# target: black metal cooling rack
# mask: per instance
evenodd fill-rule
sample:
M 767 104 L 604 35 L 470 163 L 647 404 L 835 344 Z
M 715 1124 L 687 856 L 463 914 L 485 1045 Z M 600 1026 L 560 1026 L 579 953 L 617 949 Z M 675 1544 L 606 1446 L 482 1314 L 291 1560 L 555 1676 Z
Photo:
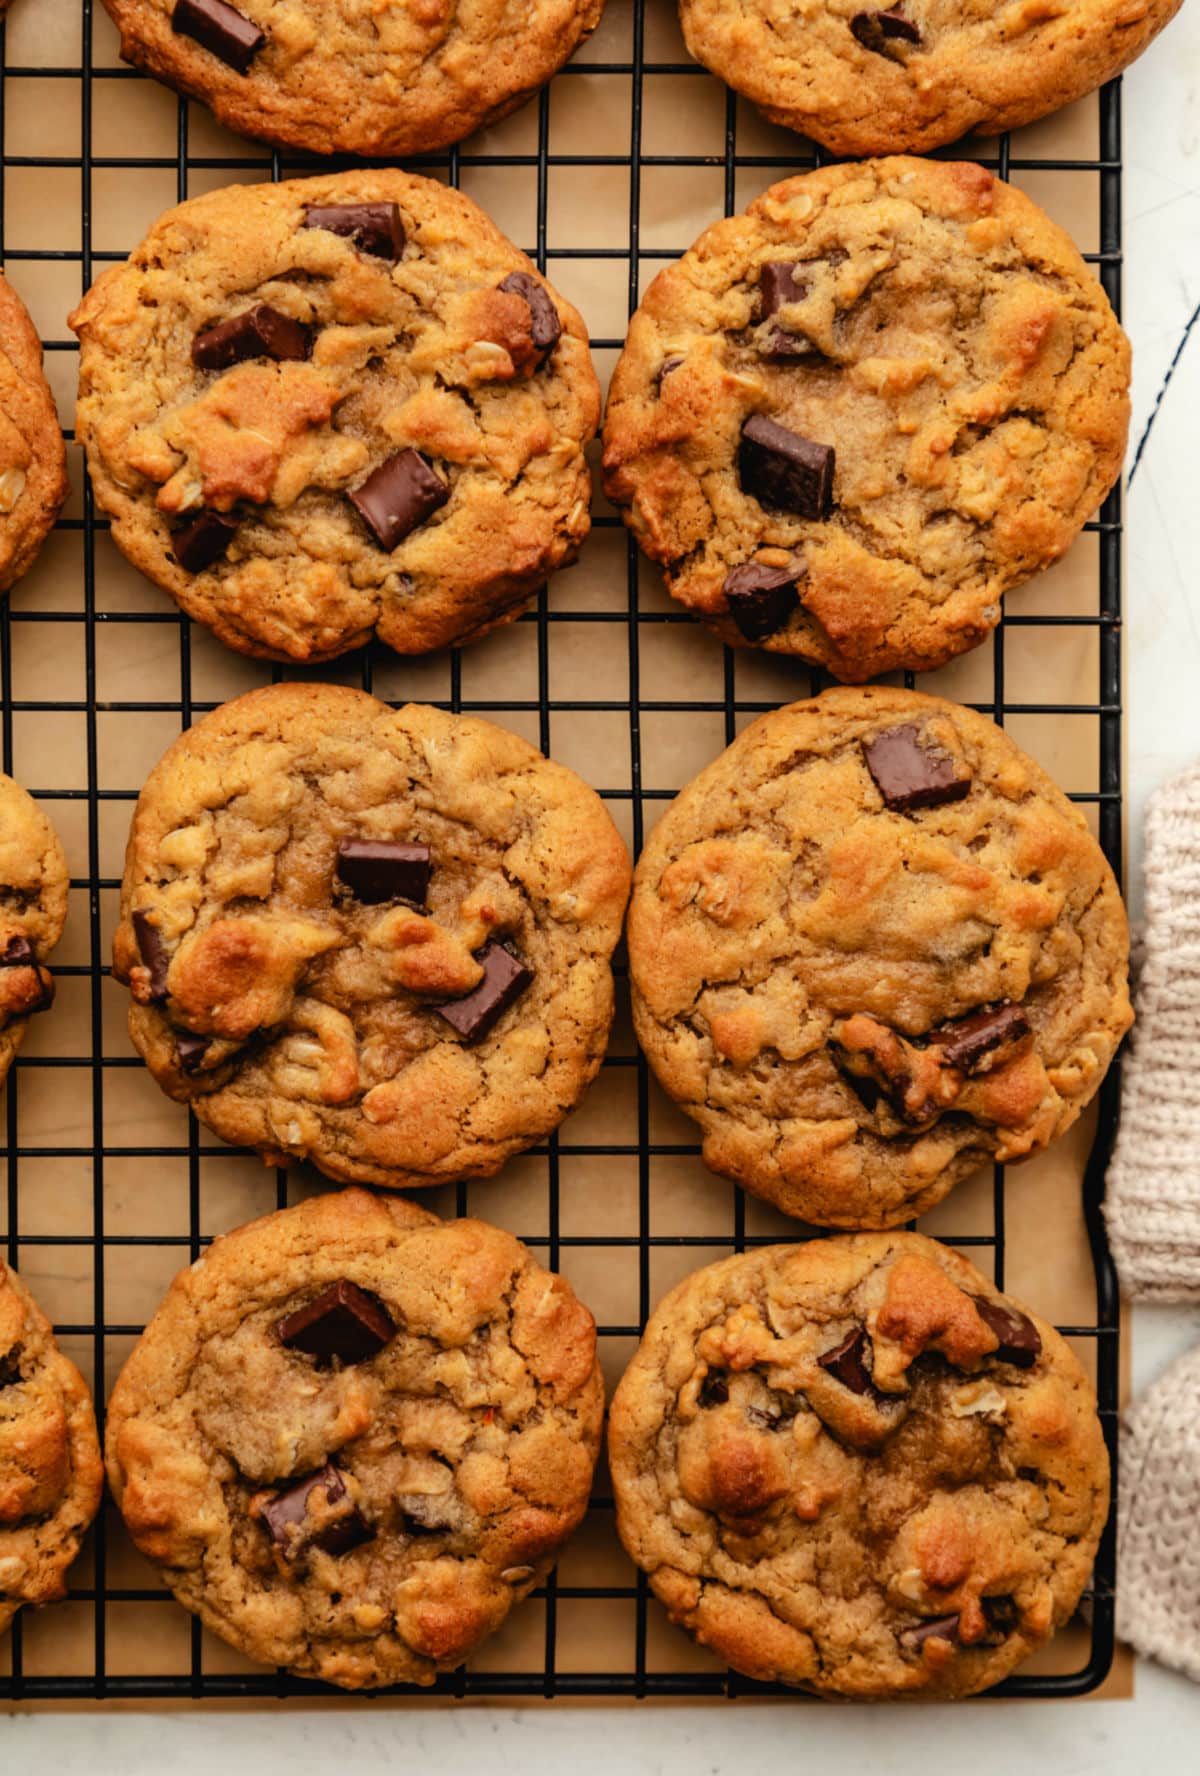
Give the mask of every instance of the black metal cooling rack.
M 91 1053 L 24 1058 L 7 1083 L 7 1255 L 17 1265 L 22 1249 L 55 1246 L 91 1249 L 91 1315 L 58 1327 L 60 1335 L 90 1343 L 97 1377 L 105 1376 L 106 1342 L 139 1332 L 107 1312 L 106 1271 L 121 1248 L 176 1247 L 182 1264 L 206 1244 L 201 1211 L 201 1164 L 235 1154 L 209 1140 L 190 1115 L 185 1145 L 122 1145 L 104 1141 L 106 1088 L 119 1070 L 141 1066 L 123 1047 L 106 1051 L 103 1028 L 104 981 L 109 972 L 101 931 L 101 896 L 120 884 L 101 870 L 101 821 L 105 803 L 133 803 L 138 789 L 102 783 L 99 717 L 112 712 L 173 715 L 183 728 L 216 704 L 193 696 L 192 636 L 186 619 L 168 610 L 107 611 L 97 594 L 97 539 L 107 528 L 84 487 L 82 517 L 62 519 L 60 529 L 82 535 L 82 611 L 12 608 L 0 611 L 0 735 L 5 770 L 12 769 L 15 716 L 61 712 L 82 717 L 86 739 L 86 788 L 32 790 L 52 803 L 85 803 L 88 873 L 71 883 L 86 896 L 90 965 L 57 967 L 56 975 L 87 982 Z M 414 161 L 457 185 L 465 169 L 488 165 L 536 172 L 536 237 L 520 243 L 542 269 L 569 260 L 617 261 L 627 267 L 628 309 L 636 307 L 643 272 L 682 253 L 688 238 L 669 248 L 642 244 L 642 175 L 659 166 L 722 169 L 726 214 L 738 208 L 737 175 L 762 168 L 761 183 L 816 164 L 820 154 L 796 138 L 793 153 L 738 153 L 739 103 L 726 93 L 723 153 L 654 155 L 642 151 L 646 78 L 709 79 L 695 63 L 648 59 L 646 9 L 671 0 L 632 0 L 629 59 L 573 63 L 557 79 L 604 74 L 631 82 L 629 149 L 618 155 L 559 154 L 553 151 L 549 92 L 536 99 L 536 151 L 482 154 L 468 147 Z M 734 655 L 726 650 L 721 698 L 667 701 L 642 696 L 641 640 L 651 625 L 688 625 L 685 613 L 648 607 L 634 544 L 626 541 L 626 609 L 550 609 L 545 592 L 522 622 L 536 628 L 537 698 L 486 701 L 464 694 L 462 659 L 450 655 L 447 706 L 505 717 L 535 717 L 542 748 L 549 751 L 551 717 L 582 711 L 624 714 L 628 721 L 629 777 L 599 787 L 607 801 L 628 804 L 634 853 L 640 849 L 646 806 L 675 792 L 643 784 L 647 714 L 722 715 L 727 743 L 743 717 L 774 705 L 739 696 Z M 1085 716 L 1098 724 L 1098 789 L 1072 797 L 1095 806 L 1100 841 L 1119 878 L 1121 866 L 1121 503 L 1117 489 L 1087 529 L 1097 537 L 1100 594 L 1095 614 L 1007 614 L 995 635 L 991 696 L 975 705 L 1001 723 L 1009 716 Z M 400 1688 L 385 1696 L 705 1698 L 796 1694 L 726 1673 L 660 1670 L 648 1652 L 648 1589 L 631 1568 L 620 1585 L 571 1586 L 552 1578 L 536 1592 L 544 1610 L 543 1658 L 521 1671 L 458 1671 L 427 1690 Z M 604 1065 L 635 1071 L 637 1142 L 582 1145 L 557 1136 L 533 1153 L 545 1166 L 546 1232 L 524 1236 L 554 1268 L 571 1246 L 606 1247 L 637 1271 L 638 1324 L 601 1326 L 602 1337 L 635 1337 L 653 1305 L 651 1259 L 660 1246 L 706 1248 L 695 1261 L 708 1262 L 720 1237 L 652 1232 L 652 1163 L 699 1152 L 698 1147 L 652 1139 L 650 1079 L 640 1055 L 612 1054 Z M 177 1609 L 166 1591 L 124 1587 L 113 1576 L 111 1537 L 103 1516 L 92 1535 L 94 1580 L 72 1587 L 69 1598 L 92 1611 L 87 1652 L 58 1668 L 26 1659 L 26 1617 L 18 1615 L 11 1634 L 11 1675 L 0 1676 L 0 1701 L 327 1697 L 338 1692 L 282 1674 L 227 1674 L 206 1668 L 199 1625 L 192 1622 L 189 1667 L 171 1675 L 112 1668 L 112 1606 Z M 82 54 L 77 66 L 9 65 L 0 23 L 4 99 L 23 80 L 61 83 L 64 116 L 77 101 L 82 135 L 78 154 L 51 157 L 10 154 L 0 111 L 5 168 L 67 168 L 80 174 L 79 249 L 15 249 L 3 254 L 19 286 L 24 263 L 62 261 L 79 266 L 79 291 L 121 254 L 94 246 L 96 173 L 120 169 L 173 169 L 178 199 L 187 198 L 192 174 L 228 171 L 231 181 L 253 168 L 274 179 L 318 166 L 247 144 L 244 153 L 205 157 L 189 151 L 190 107 L 178 101 L 175 156 L 99 155 L 93 149 L 93 103 L 99 83 L 140 80 L 130 69 L 94 66 L 92 45 L 99 0 L 82 0 Z M 1096 1320 L 1060 1330 L 1094 1344 L 1100 1409 L 1115 1470 L 1119 1346 L 1118 1295 L 1100 1214 L 1104 1164 L 1115 1127 L 1118 1087 L 1115 1067 L 1100 1094 L 1099 1130 L 1084 1184 L 1086 1223 L 1096 1279 Z M 1098 154 L 1085 159 L 1022 158 L 1004 136 L 972 155 L 1000 173 L 1078 172 L 1096 175 L 1100 250 L 1087 255 L 1119 313 L 1121 276 L 1121 125 L 1119 80 L 1100 92 Z M 1090 627 L 1097 635 L 1098 678 L 1093 701 L 1025 702 L 1006 671 L 1006 632 L 1049 625 Z M 551 171 L 560 167 L 619 168 L 628 178 L 628 232 L 616 245 L 574 248 L 552 245 L 548 197 Z M 586 1238 L 561 1231 L 560 1163 L 573 1156 L 619 1156 L 637 1164 L 637 1233 Z M 179 634 L 179 696 L 166 700 L 98 700 L 98 638 L 126 624 L 168 626 Z M 549 666 L 552 629 L 562 622 L 623 625 L 627 632 L 628 699 L 585 701 L 552 697 Z M 147 1169 L 160 1160 L 187 1160 L 187 1222 L 170 1234 L 130 1234 L 106 1229 L 105 1167 L 134 1157 Z M 1114 1653 L 1115 1511 L 1081 1613 L 1089 1631 L 1086 1655 L 1070 1673 L 1017 1675 L 992 1695 L 1059 1698 L 1086 1694 L 1104 1680 Z M 11 647 L 18 626 L 48 623 L 83 632 L 86 698 L 48 702 L 22 696 Z M 49 1158 L 92 1165 L 91 1224 L 65 1236 L 22 1232 L 22 1168 Z M 565 1604 L 619 1603 L 632 1614 L 631 1656 L 618 1670 L 559 1670 L 557 1624 Z M 63 1093 L 89 1097 L 94 1145 L 22 1144 L 21 1077 L 50 1068 Z M 992 1258 L 997 1284 L 1005 1283 L 1004 1172 L 995 1168 L 991 1233 L 939 1236 Z M 728 1244 L 737 1248 L 777 1240 L 748 1230 L 746 1199 L 732 1187 Z M 353 657 L 365 690 L 392 655 L 381 648 Z M 601 514 L 596 529 L 621 530 L 619 518 Z M 287 1202 L 286 1175 L 278 1173 L 274 1201 Z M 460 1184 L 455 1207 L 465 1213 L 471 1192 Z M 593 338 L 596 349 L 616 349 L 620 338 Z M 73 351 L 75 345 L 51 339 L 48 352 Z M 0 189 L 0 253 L 4 247 L 4 193 Z M 597 1496 L 592 1509 L 611 1512 L 612 1499 Z M 793 694 L 809 692 L 802 674 Z

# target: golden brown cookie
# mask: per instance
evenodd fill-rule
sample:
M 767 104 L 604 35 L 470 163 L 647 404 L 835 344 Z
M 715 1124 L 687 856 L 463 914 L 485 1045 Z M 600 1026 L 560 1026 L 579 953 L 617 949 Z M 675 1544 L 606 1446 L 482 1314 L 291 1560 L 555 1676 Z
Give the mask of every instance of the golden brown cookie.
M 1069 1346 L 1053 1327 L 999 1291 L 958 1253 L 916 1234 L 839 1237 L 748 1252 L 695 1272 L 661 1301 L 613 1398 L 609 1452 L 621 1539 L 674 1619 L 739 1672 L 847 1697 L 965 1696 L 996 1684 L 1070 1618 L 1088 1579 L 1109 1506 L 1108 1459 L 1091 1386 Z
M 605 485 L 646 554 L 663 566 L 670 592 L 730 644 L 748 642 L 819 664 L 854 683 L 895 668 L 930 669 L 984 640 L 999 620 L 1002 595 L 1060 557 L 1115 483 L 1126 446 L 1130 349 L 1102 290 L 1070 240 L 1028 197 L 976 165 L 898 159 L 823 168 L 772 187 L 743 214 L 718 223 L 654 280 L 634 318 L 611 384 L 605 427 Z
M 548 1134 L 575 1104 L 602 1061 L 614 1004 L 610 966 L 631 879 L 628 854 L 599 797 L 574 774 L 491 722 L 412 705 L 398 712 L 362 692 L 313 682 L 253 691 L 206 717 L 171 747 L 141 792 L 129 841 L 113 970 L 131 988 L 130 1035 L 161 1086 L 228 1141 L 259 1147 L 270 1160 L 309 1159 L 335 1178 L 402 1188 L 494 1173 L 507 1158 Z
M 96 496 L 125 555 L 230 646 L 261 658 L 326 661 L 377 635 L 403 654 L 474 638 L 520 614 L 551 572 L 572 560 L 589 527 L 590 475 L 583 451 L 595 431 L 600 397 L 582 320 L 468 198 L 431 180 L 389 169 L 214 191 L 165 214 L 129 260 L 104 272 L 70 320 L 82 340 L 78 426 Z
M 1132 1018 L 1127 988 L 1128 926 L 1114 877 L 1084 819 L 1043 770 L 983 715 L 937 698 L 879 686 L 836 690 L 760 717 L 676 798 L 655 828 L 637 865 L 628 932 L 635 1029 L 661 1085 L 702 1128 L 705 1162 L 788 1213 L 824 1226 L 885 1228 L 926 1211 L 978 1166 L 1027 1159 L 1071 1126 L 1097 1090 Z
M 0 773 L 0 1083 L 4 1079 L 23 1040 L 31 1016 L 50 1008 L 54 999 L 54 981 L 45 962 L 61 936 L 67 915 L 69 872 L 61 844 L 42 808 L 12 779 Z
M 32 565 L 69 491 L 64 445 L 54 400 L 44 374 L 42 344 L 30 317 L 12 285 L 0 275 L 0 593 L 8 590 Z
M 58 1350 L 50 1323 L 15 1274 L 0 1257 L 0 1634 L 7 1628 L 22 1604 L 45 1604 L 66 1595 L 65 1572 L 75 1558 L 99 1504 L 104 1478 L 91 1395 L 76 1366 Z
M 861 8 L 856 0 L 820 0 L 806 7 L 782 6 L 774 0 L 679 0 L 686 46 L 697 59 L 761 108 L 771 121 L 805 134 L 840 156 L 929 150 L 971 133 L 991 135 L 1031 122 L 1090 92 L 1129 65 L 1173 17 L 1182 0 L 1019 0 L 1004 6 L 989 0 L 902 0 L 897 6 Z
M 513 1236 L 473 1219 L 444 1223 L 407 1202 L 353 1189 L 276 1212 L 221 1238 L 177 1279 L 128 1360 L 109 1403 L 106 1441 L 110 1483 L 132 1536 L 187 1609 L 250 1657 L 351 1689 L 401 1682 L 426 1683 L 462 1662 L 543 1576 L 585 1510 L 600 1436 L 604 1397 L 592 1317 L 561 1278 L 545 1271 Z

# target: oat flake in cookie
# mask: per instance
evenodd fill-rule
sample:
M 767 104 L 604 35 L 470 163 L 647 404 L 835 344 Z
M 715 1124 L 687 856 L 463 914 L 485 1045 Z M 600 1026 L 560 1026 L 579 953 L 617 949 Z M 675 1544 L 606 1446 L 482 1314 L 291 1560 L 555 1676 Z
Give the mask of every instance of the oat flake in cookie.
M 67 913 L 69 874 L 61 844 L 42 808 L 12 779 L 0 773 L 0 1082 L 5 1078 L 25 1035 L 30 1017 L 50 1009 L 54 999 L 54 982 L 45 961 L 62 935 Z
M 250 1657 L 351 1689 L 405 1682 L 427 1683 L 462 1662 L 541 1578 L 585 1511 L 600 1434 L 604 1397 L 592 1317 L 563 1279 L 544 1270 L 514 1237 L 477 1220 L 442 1222 L 411 1204 L 353 1189 L 282 1210 L 224 1236 L 175 1281 L 117 1380 L 107 1415 L 109 1480 L 131 1535 L 186 1607 Z
M 549 574 L 572 560 L 589 527 L 590 476 L 583 452 L 596 427 L 600 400 L 583 322 L 468 198 L 432 181 L 389 169 L 216 191 L 167 212 L 128 261 L 103 273 L 70 320 L 82 342 L 77 425 L 97 498 L 125 555 L 230 646 L 256 656 L 309 662 L 331 659 L 377 635 L 401 653 L 419 653 L 478 636 L 520 614 Z
M 496 1172 L 505 1159 L 551 1132 L 577 1101 L 602 1061 L 614 1003 L 610 963 L 629 889 L 629 856 L 597 794 L 571 772 L 491 722 L 412 705 L 398 712 L 360 691 L 309 683 L 256 690 L 215 711 L 179 739 L 152 773 L 138 801 L 128 848 L 113 969 L 131 987 L 130 1034 L 160 1085 L 229 1142 L 259 1147 L 270 1160 L 309 1159 L 335 1178 L 401 1188 Z
M 986 717 L 941 699 L 882 687 L 834 690 L 759 718 L 681 793 L 656 826 L 637 865 L 628 934 L 635 1029 L 661 1085 L 702 1128 L 705 1162 L 790 1214 L 829 1227 L 888 1227 L 925 1211 L 982 1164 L 1027 1159 L 1071 1126 L 1095 1093 L 1132 1018 L 1127 989 L 1128 928 L 1115 880 L 1085 820 L 1043 770 Z
M 69 488 L 63 440 L 54 400 L 44 374 L 41 342 L 30 317 L 12 285 L 0 275 L 0 593 L 8 590 L 32 565 L 63 504 Z
M 76 1366 L 58 1350 L 50 1323 L 15 1274 L 0 1257 L 0 1634 L 8 1627 L 21 1605 L 53 1602 L 66 1593 L 65 1575 L 99 1506 L 103 1476 L 94 1410 L 88 1389 Z
M 841 1237 L 741 1254 L 697 1271 L 661 1301 L 613 1398 L 609 1451 L 620 1537 L 675 1621 L 746 1676 L 848 1697 L 965 1696 L 996 1684 L 1070 1618 L 1088 1578 L 1109 1506 L 1108 1463 L 1093 1391 L 1070 1348 L 1054 1328 L 1000 1292 L 957 1253 L 917 1234 Z
M 742 215 L 719 222 L 653 281 L 633 319 L 611 386 L 605 423 L 605 487 L 645 552 L 663 567 L 671 594 L 728 642 L 803 657 L 854 683 L 896 668 L 931 669 L 984 640 L 999 620 L 1002 595 L 1060 557 L 1116 481 L 1128 429 L 1129 347 L 1100 286 L 1069 239 L 1029 198 L 976 165 L 898 159 L 824 168 L 771 187 Z

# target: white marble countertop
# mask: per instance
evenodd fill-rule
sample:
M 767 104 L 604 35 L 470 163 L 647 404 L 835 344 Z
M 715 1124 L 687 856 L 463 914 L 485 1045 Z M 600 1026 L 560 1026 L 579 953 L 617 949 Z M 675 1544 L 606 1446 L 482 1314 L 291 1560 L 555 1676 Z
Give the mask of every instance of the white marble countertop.
M 899 1776 L 965 1761 L 980 1776 L 1005 1776 L 1035 1764 L 1069 1776 L 1152 1767 L 1156 1776 L 1196 1771 L 1200 1689 L 1158 1668 L 1139 1664 L 1135 1699 L 1125 1702 L 846 1708 L 782 1704 L 736 1710 L 689 1707 L 373 1710 L 369 1701 L 322 1713 L 227 1712 L 0 1717 L 0 1770 L 8 1776 L 30 1773 L 200 1776 L 213 1770 L 322 1776 L 338 1765 L 355 1776 L 428 1764 L 442 1776 L 471 1776 L 500 1761 L 535 1776 L 568 1767 L 574 1776 L 612 1772 L 702 1776 L 752 1765 L 771 1770 L 792 1762 L 851 1770 L 854 1776 Z M 1125 78 L 1125 322 L 1135 344 L 1133 471 L 1128 502 L 1126 658 L 1131 910 L 1138 916 L 1139 820 L 1151 788 L 1200 752 L 1200 491 L 1195 483 L 1200 406 L 1200 5 L 1194 1 Z M 1141 1386 L 1200 1334 L 1199 1309 L 1137 1309 L 1133 1315 L 1134 1387 Z

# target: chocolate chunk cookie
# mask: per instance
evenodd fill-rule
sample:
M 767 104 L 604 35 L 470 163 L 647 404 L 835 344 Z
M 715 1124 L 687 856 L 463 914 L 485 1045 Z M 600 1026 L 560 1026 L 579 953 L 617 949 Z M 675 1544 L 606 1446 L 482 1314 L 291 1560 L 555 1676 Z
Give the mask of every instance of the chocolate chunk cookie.
M 503 118 L 545 84 L 595 28 L 604 0 L 541 0 L 535 8 L 510 0 L 461 5 L 448 0 L 423 0 L 422 5 L 314 0 L 153 0 L 104 0 L 120 32 L 123 59 L 209 105 L 227 128 L 279 145 L 317 152 L 401 157 L 437 150 Z
M 398 713 L 362 692 L 316 683 L 255 690 L 208 716 L 171 747 L 141 792 L 129 842 L 113 970 L 131 988 L 130 1035 L 161 1086 L 229 1142 L 259 1147 L 270 1160 L 309 1159 L 336 1178 L 399 1188 L 494 1173 L 506 1159 L 556 1128 L 601 1065 L 614 1003 L 610 964 L 629 888 L 629 856 L 599 798 L 584 782 L 515 736 L 487 722 L 412 705 Z
M 265 658 L 326 661 L 378 635 L 401 653 L 418 653 L 477 636 L 518 616 L 551 572 L 572 560 L 589 527 L 590 476 L 583 452 L 596 427 L 600 398 L 582 321 L 468 198 L 432 181 L 388 169 L 212 192 L 164 215 L 129 261 L 104 272 L 70 320 L 82 340 L 77 430 L 86 447 L 93 486 L 122 552 L 232 648 Z
M 0 275 L 0 592 L 6 591 L 30 568 L 55 520 L 69 490 L 64 445 L 54 400 L 44 374 L 41 342 L 30 317 L 10 282 Z
M 15 1274 L 0 1257 L 0 1634 L 6 1630 L 22 1604 L 45 1604 L 66 1595 L 65 1572 L 75 1558 L 100 1504 L 103 1476 L 95 1416 L 89 1391 L 76 1366 L 58 1350 L 50 1323 Z
M 44 962 L 61 937 L 67 914 L 69 874 L 61 844 L 41 807 L 12 779 L 0 773 L 0 1083 L 4 1079 L 23 1040 L 30 1017 L 51 1007 L 54 997 L 54 981 Z
M 730 643 L 751 643 L 820 664 L 851 683 L 897 668 L 930 669 L 983 641 L 999 620 L 1002 594 L 1061 556 L 1116 481 L 1128 429 L 1129 347 L 1103 292 L 1067 236 L 1029 199 L 976 165 L 899 159 L 823 168 L 772 187 L 743 214 L 712 226 L 686 255 L 657 275 L 634 318 L 611 385 L 605 428 L 605 483 L 645 553 L 663 566 L 671 593 Z
M 766 0 L 679 0 L 687 47 L 697 59 L 760 107 L 771 121 L 803 133 L 841 156 L 933 149 L 973 132 L 989 136 L 1031 122 L 1090 92 L 1129 65 L 1173 17 L 1182 0 L 1022 0 L 1000 7 L 987 0 L 905 0 L 893 7 L 862 9 L 857 0 L 827 0 L 802 8 L 782 8 Z
M 837 690 L 760 717 L 677 797 L 655 828 L 637 865 L 628 936 L 636 1032 L 662 1086 L 701 1127 L 705 1162 L 788 1213 L 824 1226 L 885 1228 L 925 1211 L 981 1164 L 1027 1159 L 1072 1125 L 1095 1093 L 1132 1018 L 1127 989 L 1128 927 L 1115 880 L 1084 819 L 1045 773 L 984 716 L 940 699 L 883 687 Z
M 354 1189 L 279 1211 L 225 1236 L 178 1276 L 126 1364 L 109 1403 L 106 1448 L 110 1483 L 135 1543 L 159 1567 L 177 1598 L 209 1627 L 252 1658 L 351 1689 L 403 1682 L 426 1684 L 463 1661 L 542 1577 L 585 1511 L 600 1434 L 604 1398 L 592 1317 L 563 1279 L 544 1270 L 514 1237 L 476 1220 L 443 1223 L 415 1206 Z
M 999 1682 L 1071 1616 L 1089 1576 L 1109 1504 L 1108 1463 L 1093 1391 L 1069 1346 L 1050 1325 L 1004 1295 L 954 1251 L 916 1234 L 845 1237 L 756 1250 L 710 1265 L 679 1284 L 659 1305 L 612 1402 L 609 1449 L 620 1537 L 674 1620 L 746 1676 L 850 1697 L 965 1696 Z

